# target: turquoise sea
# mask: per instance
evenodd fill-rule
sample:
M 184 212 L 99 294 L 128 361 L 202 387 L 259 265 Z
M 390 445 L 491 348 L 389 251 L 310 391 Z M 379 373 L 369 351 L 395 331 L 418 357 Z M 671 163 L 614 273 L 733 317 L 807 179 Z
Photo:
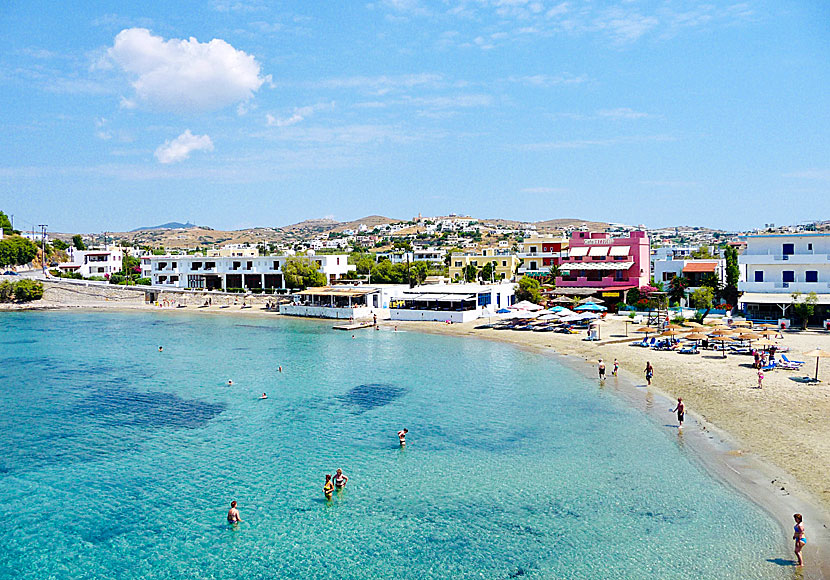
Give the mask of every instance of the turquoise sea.
M 0 315 L 0 511 L 0 577 L 22 579 L 117 579 L 403 578 L 758 579 L 791 577 L 792 571 L 772 562 L 790 556 L 779 526 L 757 506 L 710 477 L 683 448 L 676 429 L 654 422 L 612 393 L 551 357 L 488 341 L 390 331 L 336 332 L 325 322 L 189 314 L 33 312 Z M 325 476 L 340 466 L 351 479 L 346 489 L 326 503 L 321 490 Z M 224 522 L 230 500 L 237 500 L 244 521 L 234 529 Z M 407 449 L 397 446 L 396 431 L 409 428 Z

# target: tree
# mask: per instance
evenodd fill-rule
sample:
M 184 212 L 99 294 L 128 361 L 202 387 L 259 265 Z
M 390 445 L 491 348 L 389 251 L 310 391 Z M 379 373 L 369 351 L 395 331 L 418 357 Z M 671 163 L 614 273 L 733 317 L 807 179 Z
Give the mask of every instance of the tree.
M 479 272 L 479 279 L 485 282 L 489 282 L 494 279 L 495 267 L 495 261 L 489 261 L 483 266 Z
M 637 304 L 641 298 L 639 290 L 637 288 L 633 288 L 627 291 L 626 298 L 626 304 L 633 306 Z
M 20 236 L 14 235 L 0 240 L 0 266 L 17 265 L 21 265 L 29 263 L 38 255 L 38 246 L 29 240 Z
M 541 288 L 539 281 L 529 276 L 525 275 L 520 279 L 518 287 L 516 290 L 516 297 L 517 301 L 526 300 L 538 304 L 542 301 Z
M 738 284 L 740 277 L 740 269 L 738 263 L 738 253 L 736 248 L 728 246 L 725 250 L 726 272 L 726 276 L 725 285 L 722 291 L 722 294 L 725 301 L 733 305 L 737 304 L 739 295 Z
M 793 300 L 793 308 L 795 313 L 801 319 L 802 327 L 805 331 L 808 325 L 809 319 L 815 312 L 815 306 L 818 302 L 818 295 L 814 292 L 810 292 L 803 301 L 799 301 L 801 294 L 800 292 L 796 292 L 791 295 Z
M 283 272 L 285 279 L 286 285 L 291 288 L 298 288 L 303 290 L 309 287 L 316 287 L 325 286 L 327 282 L 326 277 L 323 273 L 318 270 L 318 264 L 295 258 L 289 258 L 283 266 Z
M 122 271 L 124 275 L 128 277 L 137 276 L 140 272 L 140 261 L 139 259 L 128 254 L 124 253 L 122 263 Z
M 556 278 L 561 277 L 561 270 L 559 264 L 552 264 L 549 268 L 548 272 L 547 283 L 552 286 L 555 286 L 556 282 Z
M 86 247 L 80 234 L 77 234 L 72 237 L 72 243 L 75 249 L 80 250 L 86 250 Z
M 473 282 L 476 280 L 477 272 L 477 267 L 469 262 L 463 270 L 463 277 L 465 282 Z
M 697 309 L 695 316 L 695 320 L 701 324 L 713 306 L 714 298 L 714 292 L 711 287 L 703 286 L 695 290 L 690 296 L 693 307 Z
M 708 287 L 712 289 L 714 298 L 719 299 L 723 296 L 722 295 L 723 287 L 717 275 L 713 273 L 709 273 L 704 275 L 701 281 L 701 286 Z
M 42 298 L 44 291 L 42 283 L 34 280 L 25 279 L 14 283 L 14 296 L 18 301 L 23 302 L 38 300 Z
M 369 274 L 375 264 L 374 254 L 356 251 L 350 254 L 348 260 L 349 264 L 355 265 L 357 274 L 365 275 Z
M 52 242 L 52 246 L 58 251 L 64 251 L 69 248 L 68 244 L 59 239 L 54 239 Z
M 716 258 L 712 253 L 708 245 L 702 245 L 699 249 L 692 251 L 690 255 L 692 259 L 714 259 Z
M 669 283 L 669 290 L 668 294 L 671 301 L 679 304 L 683 298 L 685 298 L 686 289 L 688 288 L 688 279 L 682 276 L 674 275 Z
M 424 283 L 429 273 L 429 265 L 423 261 L 419 261 L 412 264 L 409 269 L 409 278 L 410 288 Z
M 12 235 L 15 233 L 13 229 L 12 225 L 8 217 L 4 212 L 0 211 L 0 228 L 2 228 L 4 235 Z

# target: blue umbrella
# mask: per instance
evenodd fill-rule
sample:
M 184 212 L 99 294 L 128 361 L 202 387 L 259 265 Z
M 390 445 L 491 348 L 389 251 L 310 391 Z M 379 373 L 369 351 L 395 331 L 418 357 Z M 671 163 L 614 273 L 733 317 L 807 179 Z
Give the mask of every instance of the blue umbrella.
M 574 311 L 605 311 L 608 309 L 605 307 L 592 302 L 588 302 L 574 308 Z
M 499 314 L 510 313 L 511 311 L 505 308 L 502 308 L 496 311 Z
M 549 311 L 554 312 L 559 312 L 566 309 L 562 306 L 558 306 L 559 305 L 549 308 Z

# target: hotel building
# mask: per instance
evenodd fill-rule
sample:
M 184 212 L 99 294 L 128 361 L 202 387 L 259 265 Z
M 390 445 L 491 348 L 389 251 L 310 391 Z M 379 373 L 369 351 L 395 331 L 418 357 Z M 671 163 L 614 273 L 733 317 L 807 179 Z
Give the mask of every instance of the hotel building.
M 521 245 L 521 250 L 518 254 L 518 258 L 523 261 L 518 268 L 518 276 L 526 275 L 538 278 L 547 278 L 550 274 L 550 266 L 559 265 L 567 254 L 568 240 L 564 238 L 533 236 L 524 240 Z

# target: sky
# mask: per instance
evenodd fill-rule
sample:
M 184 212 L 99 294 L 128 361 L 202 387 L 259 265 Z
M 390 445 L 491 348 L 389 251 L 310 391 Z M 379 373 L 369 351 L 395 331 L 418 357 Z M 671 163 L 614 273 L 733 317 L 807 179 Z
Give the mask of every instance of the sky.
M 309 218 L 328 217 L 344 221 L 375 214 L 404 219 L 451 213 L 532 221 L 567 217 L 660 227 L 687 224 L 734 230 L 830 218 L 830 5 L 825 0 L 752 0 L 732 2 L 685 0 L 384 0 L 333 2 L 230 0 L 61 3 L 7 0 L 0 5 L 0 119 L 0 209 L 14 216 L 18 229 L 42 223 L 59 232 L 120 231 L 172 221 L 188 221 L 218 229 L 285 225 Z

